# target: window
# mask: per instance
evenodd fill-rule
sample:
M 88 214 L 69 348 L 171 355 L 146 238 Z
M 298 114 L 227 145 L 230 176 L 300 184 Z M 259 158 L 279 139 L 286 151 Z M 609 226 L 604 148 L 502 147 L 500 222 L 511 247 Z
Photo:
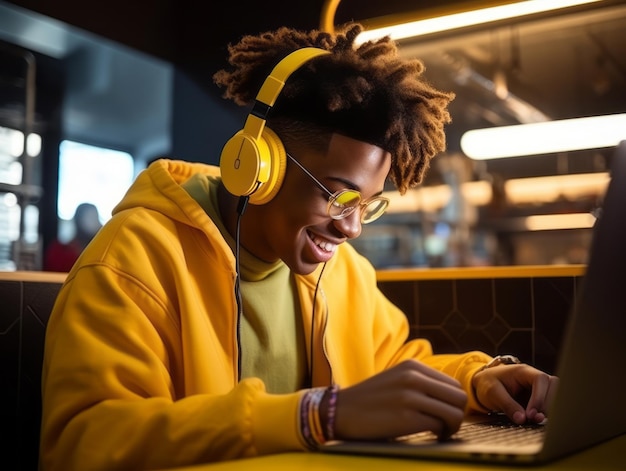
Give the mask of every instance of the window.
M 65 140 L 61 143 L 59 159 L 59 190 L 58 194 L 59 240 L 66 241 L 72 238 L 73 232 L 72 220 L 77 206 L 85 201 L 94 204 L 98 209 L 100 220 L 103 223 L 110 219 L 112 210 L 121 199 L 134 179 L 134 163 L 133 158 L 129 153 Z
M 38 236 L 38 210 L 36 206 L 29 204 L 23 209 L 20 204 L 21 184 L 30 182 L 23 182 L 23 170 L 20 158 L 23 154 L 26 146 L 25 158 L 37 157 L 41 149 L 41 139 L 39 135 L 33 134 L 29 135 L 25 143 L 24 134 L 18 130 L 0 126 L 0 270 L 16 270 L 16 265 L 13 259 L 13 245 L 20 237 L 20 226 L 23 217 L 24 242 L 33 244 L 37 242 Z

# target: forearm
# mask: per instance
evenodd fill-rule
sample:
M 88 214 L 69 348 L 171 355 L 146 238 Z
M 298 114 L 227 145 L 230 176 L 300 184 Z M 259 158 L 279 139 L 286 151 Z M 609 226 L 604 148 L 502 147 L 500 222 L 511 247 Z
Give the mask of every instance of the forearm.
M 241 383 L 226 395 L 199 394 L 176 401 L 166 398 L 140 398 L 133 400 L 112 399 L 100 402 L 83 411 L 78 411 L 77 404 L 64 403 L 62 394 L 52 395 L 51 402 L 59 406 L 51 409 L 44 419 L 41 451 L 43 470 L 70 469 L 158 469 L 260 455 L 281 451 L 298 450 L 303 448 L 297 434 L 297 421 L 296 416 L 299 394 L 277 396 L 267 395 L 260 380 L 252 379 Z

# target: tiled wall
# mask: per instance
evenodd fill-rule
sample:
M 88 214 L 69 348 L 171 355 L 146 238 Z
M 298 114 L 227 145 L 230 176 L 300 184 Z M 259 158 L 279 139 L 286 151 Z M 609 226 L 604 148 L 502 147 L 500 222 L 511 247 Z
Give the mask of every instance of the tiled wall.
M 61 283 L 36 281 L 0 280 L 0 448 L 0 469 L 37 470 L 39 429 L 41 410 L 40 392 L 41 382 L 40 376 L 42 364 L 45 327 Z
M 406 313 L 411 325 L 411 335 L 429 338 L 436 352 L 459 352 L 476 349 L 492 354 L 511 353 L 548 372 L 553 372 L 567 317 L 581 280 L 581 276 L 554 276 L 546 277 L 482 278 L 476 279 L 424 279 L 405 281 L 378 281 L 382 291 Z M 0 279 L 0 447 L 0 469 L 37 470 L 37 446 L 41 410 L 40 399 L 40 379 L 45 331 L 49 315 L 62 281 L 44 281 Z M 6 468 L 7 463 L 20 464 Z
M 582 276 L 548 277 L 422 280 L 400 281 L 380 281 L 379 285 L 382 291 L 408 315 L 412 336 L 428 338 L 432 342 L 435 352 L 446 353 L 480 350 L 492 355 L 507 353 L 514 354 L 525 362 L 551 373 L 555 371 L 558 350 L 561 343 L 564 328 Z

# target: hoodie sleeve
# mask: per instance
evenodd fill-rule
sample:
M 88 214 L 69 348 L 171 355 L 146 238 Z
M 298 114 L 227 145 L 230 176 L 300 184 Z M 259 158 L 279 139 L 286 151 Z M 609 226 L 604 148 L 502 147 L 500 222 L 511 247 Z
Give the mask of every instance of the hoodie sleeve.
M 266 454 L 272 452 L 304 449 L 298 434 L 297 412 L 301 394 L 269 395 L 259 379 L 247 379 L 235 385 L 232 362 L 217 353 L 194 364 L 185 358 L 196 354 L 181 338 L 179 321 L 141 284 L 109 267 L 88 265 L 78 270 L 62 289 L 48 325 L 43 376 L 43 415 L 41 445 L 42 470 L 157 469 Z M 219 350 L 220 345 L 207 345 L 207 351 Z
M 409 325 L 406 315 L 385 297 L 382 292 L 377 291 L 378 303 L 382 308 L 384 321 L 379 321 L 379 326 L 385 325 L 385 329 L 380 327 L 376 329 L 381 336 L 386 335 L 386 341 L 390 346 L 396 345 L 387 351 L 387 355 L 392 355 L 388 366 L 397 364 L 407 359 L 415 359 L 458 380 L 468 395 L 468 402 L 467 409 L 475 411 L 485 411 L 476 398 L 471 382 L 473 375 L 481 368 L 490 361 L 491 357 L 480 351 L 470 351 L 458 354 L 435 354 L 429 341 L 423 338 L 411 338 L 407 340 L 409 333 Z
M 411 332 L 407 315 L 391 302 L 377 286 L 376 272 L 370 263 L 351 248 L 341 246 L 341 258 L 337 257 L 324 285 L 329 297 L 329 307 L 327 335 L 329 339 L 326 346 L 331 360 L 333 373 L 342 386 L 352 385 L 408 359 L 415 359 L 457 379 L 468 394 L 468 409 L 483 411 L 476 399 L 471 382 L 473 375 L 491 358 L 482 352 L 473 351 L 457 354 L 435 354 L 428 339 L 418 337 Z

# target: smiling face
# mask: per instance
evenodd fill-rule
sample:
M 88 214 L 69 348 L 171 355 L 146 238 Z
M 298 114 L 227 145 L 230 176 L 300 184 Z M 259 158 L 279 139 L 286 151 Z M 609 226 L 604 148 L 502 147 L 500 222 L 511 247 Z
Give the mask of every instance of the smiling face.
M 268 204 L 256 206 L 250 204 L 242 220 L 242 245 L 256 256 L 265 261 L 283 260 L 295 274 L 308 274 L 315 270 L 318 265 L 327 261 L 332 257 L 337 246 L 347 240 L 359 237 L 361 230 L 360 211 L 356 211 L 344 219 L 334 220 L 327 214 L 328 194 L 313 182 L 309 176 L 293 162 L 288 161 L 285 178 L 279 192 Z M 336 134 L 331 139 L 326 156 L 304 150 L 287 150 L 332 193 L 345 189 L 359 190 L 364 201 L 381 193 L 391 165 L 391 155 L 377 146 Z

